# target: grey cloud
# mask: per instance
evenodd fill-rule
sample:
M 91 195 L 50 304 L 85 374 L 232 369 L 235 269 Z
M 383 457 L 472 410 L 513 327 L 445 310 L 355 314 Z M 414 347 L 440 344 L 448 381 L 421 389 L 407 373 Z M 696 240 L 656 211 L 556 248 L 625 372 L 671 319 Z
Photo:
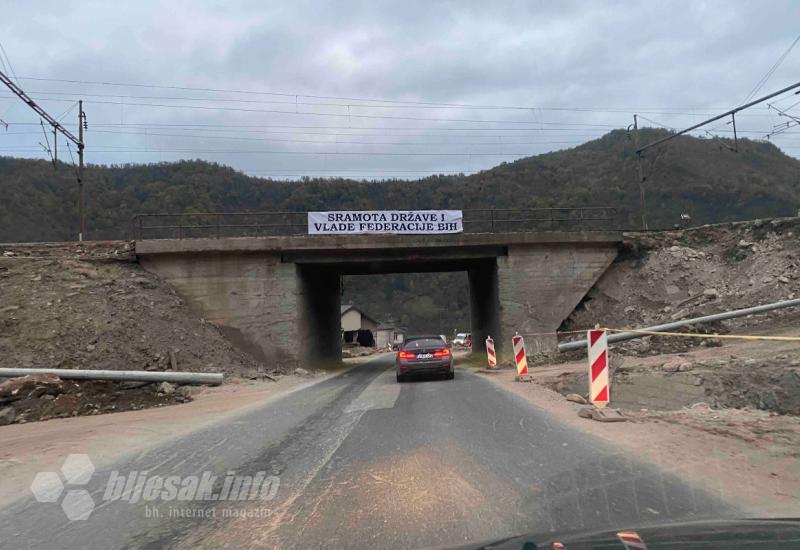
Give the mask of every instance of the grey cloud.
M 796 35 L 797 5 L 792 2 L 751 3 L 741 2 L 384 2 L 152 2 L 121 7 L 109 2 L 55 2 L 15 4 L 0 25 L 0 37 L 19 75 L 87 80 L 193 86 L 301 94 L 461 103 L 561 107 L 658 108 L 671 111 L 693 109 L 698 115 L 645 114 L 649 118 L 677 128 L 697 121 L 702 113 L 737 105 Z M 88 157 L 95 162 L 157 161 L 200 156 L 257 173 L 273 170 L 308 170 L 310 175 L 336 170 L 478 170 L 513 158 L 474 154 L 504 151 L 531 154 L 572 145 L 630 123 L 632 113 L 447 109 L 375 109 L 349 102 L 343 107 L 297 106 L 298 113 L 311 110 L 340 116 L 133 107 L 97 103 L 121 99 L 86 97 L 90 124 Z M 231 130 L 210 135 L 326 141 L 330 144 L 222 140 L 153 136 L 167 131 L 150 128 L 148 138 L 99 131 L 127 131 L 131 128 L 100 127 L 101 123 L 220 124 L 333 127 L 335 133 L 367 134 L 366 128 L 392 128 L 397 135 L 374 138 L 301 134 L 323 130 L 266 129 L 261 133 Z M 270 97 L 23 81 L 25 88 L 39 91 L 266 100 Z M 258 149 L 271 151 L 410 152 L 455 152 L 459 157 L 243 154 Z M 741 114 L 740 129 L 764 135 L 779 119 L 764 108 Z M 800 68 L 800 46 L 768 82 L 762 93 L 792 82 Z M 506 125 L 358 118 L 358 114 L 421 118 L 507 120 Z M 112 147 L 146 147 L 153 149 L 188 149 L 210 153 L 100 153 Z M 36 145 L 39 136 L 1 136 L 0 147 Z M 293 111 L 292 104 L 226 104 L 233 107 Z M 38 121 L 18 103 L 6 116 L 13 121 Z M 336 142 L 369 140 L 417 144 L 362 146 Z M 70 105 L 66 101 L 41 100 L 47 109 L 58 114 Z M 7 94 L 0 94 L 0 115 L 14 102 Z M 468 137 L 468 132 L 440 128 L 469 128 L 485 137 Z M 513 125 L 518 120 L 560 124 Z M 789 154 L 794 154 L 790 138 L 782 138 Z M 527 145 L 499 145 L 510 142 L 538 142 Z M 603 127 L 580 127 L 567 124 L 597 124 Z M 525 131 L 494 130 L 511 126 Z M 149 101 L 172 104 L 188 101 Z

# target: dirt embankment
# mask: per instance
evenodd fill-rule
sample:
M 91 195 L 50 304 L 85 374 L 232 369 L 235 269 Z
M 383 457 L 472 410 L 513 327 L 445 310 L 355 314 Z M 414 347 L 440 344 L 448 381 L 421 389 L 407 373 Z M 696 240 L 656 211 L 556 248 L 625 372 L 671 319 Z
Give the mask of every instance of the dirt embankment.
M 578 418 L 589 388 L 586 351 L 545 359 L 532 370 L 533 384 L 515 383 L 512 371 L 492 371 L 489 377 L 569 424 L 597 436 L 635 456 L 656 463 L 666 471 L 752 510 L 754 515 L 793 516 L 800 508 L 800 342 L 651 337 L 610 345 L 611 405 L 621 409 L 629 422 L 609 424 Z M 592 327 L 595 323 L 612 328 L 634 328 L 800 297 L 800 218 L 721 225 L 667 233 L 627 235 L 625 251 L 562 328 L 569 329 Z M 800 336 L 800 308 L 796 307 L 705 326 L 689 327 L 680 331 L 785 336 Z
M 707 226 L 677 231 L 627 234 L 621 256 L 601 278 L 561 328 L 568 331 L 598 325 L 620 329 L 642 327 L 800 297 L 800 218 L 784 218 Z M 748 408 L 789 415 L 800 415 L 800 342 L 775 342 L 663 336 L 650 336 L 611 345 L 612 365 L 612 404 L 629 411 L 655 411 L 676 410 L 702 403 L 715 409 Z M 800 336 L 800 306 L 709 324 L 689 326 L 675 332 L 749 335 Z M 574 372 L 566 369 L 546 384 L 563 394 L 574 393 L 585 395 L 588 384 L 584 368 Z M 557 360 L 585 360 L 585 351 L 561 355 Z
M 212 325 L 195 316 L 170 287 L 135 263 L 128 242 L 95 242 L 82 244 L 64 244 L 0 245 L 0 367 L 215 372 L 248 378 L 279 374 L 276 370 L 260 363 L 237 349 Z M 69 416 L 135 409 L 190 400 L 190 391 L 178 388 L 174 391 L 156 384 L 66 381 L 57 389 L 42 390 L 42 385 L 24 389 L 26 397 L 0 399 L 0 409 L 13 408 L 4 414 L 17 422 L 57 416 Z
M 800 297 L 800 218 L 783 218 L 707 226 L 677 231 L 626 234 L 623 252 L 562 326 L 562 330 L 583 329 L 597 324 L 612 328 L 636 328 Z M 707 325 L 686 328 L 683 332 L 747 333 L 757 327 L 796 325 L 800 320 L 800 308 L 791 308 Z M 719 340 L 682 339 L 652 336 L 617 346 L 620 351 L 644 355 L 680 351 L 703 345 L 719 346 Z
M 134 262 L 126 242 L 93 244 L 84 246 L 63 245 L 59 248 L 34 246 L 0 247 L 0 327 L 0 367 L 14 367 L 201 371 L 244 375 L 259 368 L 258 363 L 231 345 L 215 327 L 194 315 L 170 287 Z

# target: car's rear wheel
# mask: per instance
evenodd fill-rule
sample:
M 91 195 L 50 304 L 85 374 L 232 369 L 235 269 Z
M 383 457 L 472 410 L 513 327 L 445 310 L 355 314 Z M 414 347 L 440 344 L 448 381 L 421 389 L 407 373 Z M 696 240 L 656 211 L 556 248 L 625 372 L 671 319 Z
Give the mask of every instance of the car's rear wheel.
M 401 375 L 396 373 L 396 380 L 398 383 L 402 383 L 405 379 L 405 377 Z
M 451 370 L 447 376 L 447 379 L 452 380 L 455 378 L 455 374 L 454 371 Z

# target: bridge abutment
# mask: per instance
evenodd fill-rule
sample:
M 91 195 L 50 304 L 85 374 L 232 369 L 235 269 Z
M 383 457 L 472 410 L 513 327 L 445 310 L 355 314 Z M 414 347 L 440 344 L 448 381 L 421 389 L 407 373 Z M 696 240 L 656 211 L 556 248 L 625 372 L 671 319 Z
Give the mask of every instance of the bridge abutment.
M 500 327 L 503 339 L 497 353 L 500 360 L 513 360 L 510 339 L 517 332 L 524 336 L 528 353 L 548 353 L 556 350 L 556 332 L 562 322 L 566 319 L 597 280 L 613 261 L 617 254 L 617 246 L 588 246 L 577 244 L 567 246 L 560 244 L 553 244 L 508 246 L 508 254 L 497 258 L 497 287 L 499 307 Z
M 263 254 L 213 253 L 209 254 L 160 254 L 156 256 L 140 256 L 139 260 L 145 269 L 154 272 L 169 283 L 200 317 L 216 325 L 232 343 L 263 362 L 296 365 L 300 356 L 298 340 L 302 307 L 304 296 L 297 264 L 281 262 L 280 254 Z

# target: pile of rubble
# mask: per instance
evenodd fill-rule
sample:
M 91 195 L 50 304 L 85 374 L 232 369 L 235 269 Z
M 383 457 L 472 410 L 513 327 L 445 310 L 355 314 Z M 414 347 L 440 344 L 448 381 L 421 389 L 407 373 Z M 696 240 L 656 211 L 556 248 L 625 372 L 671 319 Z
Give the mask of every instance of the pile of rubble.
M 342 349 L 342 358 L 352 358 L 356 357 L 369 356 L 378 353 L 378 350 L 375 348 L 358 346 L 346 345 Z
M 37 374 L 0 381 L 0 425 L 82 415 L 92 415 L 166 405 L 191 401 L 192 388 L 188 386 L 177 386 L 167 382 L 155 383 L 132 382 L 79 381 L 63 380 L 58 376 L 46 374 Z
M 214 325 L 195 316 L 168 285 L 139 266 L 132 257 L 129 242 L 108 242 L 104 243 L 47 245 L 0 245 L 0 367 L 216 372 L 245 377 L 262 373 L 273 375 L 281 371 L 280 365 L 263 365 L 233 346 Z
M 800 297 L 800 218 L 783 218 L 706 226 L 686 230 L 652 233 L 630 233 L 625 235 L 624 250 L 620 257 L 601 278 L 563 326 L 562 330 L 584 329 L 598 324 L 612 328 L 633 328 L 653 325 Z M 784 324 L 800 321 L 800 308 L 790 308 L 709 325 L 689 327 L 681 332 L 725 333 L 772 323 Z M 720 346 L 720 340 L 651 337 L 619 346 L 620 350 L 642 355 L 673 352 L 696 346 Z

